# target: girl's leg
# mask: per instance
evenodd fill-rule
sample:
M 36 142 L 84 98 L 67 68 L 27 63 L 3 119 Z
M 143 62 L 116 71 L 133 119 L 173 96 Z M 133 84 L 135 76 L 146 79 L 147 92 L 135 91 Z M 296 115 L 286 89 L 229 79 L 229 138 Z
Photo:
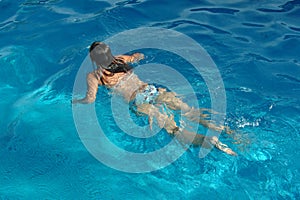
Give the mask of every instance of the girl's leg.
M 230 148 L 225 144 L 221 142 L 220 142 L 218 138 L 214 136 L 212 137 L 208 137 L 203 135 L 190 132 L 186 130 L 181 130 L 183 131 L 179 131 L 175 134 L 176 138 L 180 141 L 182 141 L 185 143 L 191 144 L 195 146 L 200 146 L 206 148 L 210 148 L 213 146 L 214 146 L 225 153 L 233 156 L 237 156 L 237 154 Z
M 201 146 L 205 148 L 209 148 L 212 146 L 214 146 L 220 150 L 230 155 L 237 155 L 235 152 L 226 145 L 220 142 L 217 137 L 206 137 L 202 135 L 195 133 L 190 132 L 186 130 L 180 130 L 178 126 L 177 126 L 173 115 L 170 116 L 165 113 L 161 113 L 158 108 L 153 105 L 149 104 L 143 104 L 138 106 L 137 111 L 148 115 L 149 119 L 150 128 L 152 128 L 153 117 L 154 118 L 156 119 L 160 128 L 164 128 L 170 135 L 174 136 L 181 142 L 185 144 L 191 144 L 197 146 Z
M 182 110 L 184 116 L 185 116 L 191 121 L 193 121 L 202 125 L 205 127 L 219 132 L 224 131 L 228 134 L 231 134 L 232 132 L 229 127 L 226 127 L 222 125 L 217 125 L 215 124 L 209 119 L 212 114 L 220 114 L 208 109 L 195 109 L 191 107 L 180 99 L 176 94 L 177 93 L 170 92 L 164 91 L 166 90 L 161 89 L 158 97 L 156 100 L 157 103 L 167 105 L 167 107 L 173 110 Z

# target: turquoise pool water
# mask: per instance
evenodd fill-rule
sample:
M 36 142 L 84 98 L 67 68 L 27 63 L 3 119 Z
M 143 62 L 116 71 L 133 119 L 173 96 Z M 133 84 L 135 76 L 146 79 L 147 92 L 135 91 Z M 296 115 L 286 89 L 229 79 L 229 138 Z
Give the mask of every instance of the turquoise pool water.
M 228 1 L 213 0 L 199 1 L 194 0 L 180 1 L 162 0 L 118 1 L 76 0 L 78 1 L 50 0 L 39 1 L 35 0 L 16 1 L 0 0 L 1 13 L 0 20 L 0 111 L 0 199 L 300 199 L 300 166 L 299 162 L 300 122 L 300 1 L 265 0 L 259 1 L 232 0 Z M 233 138 L 223 135 L 219 138 L 239 153 L 239 157 L 230 157 L 215 149 L 203 159 L 198 158 L 198 148 L 192 149 L 166 168 L 154 172 L 132 174 L 118 171 L 104 165 L 93 157 L 81 142 L 74 124 L 70 102 L 76 73 L 86 56 L 90 43 L 95 40 L 104 40 L 120 32 L 138 27 L 156 27 L 179 31 L 195 40 L 204 47 L 214 60 L 223 78 L 227 100 L 226 124 L 236 131 L 241 144 L 234 144 Z M 148 152 L 165 144 L 170 138 L 163 134 L 158 135 L 160 144 L 151 139 L 144 141 L 134 140 L 117 129 L 113 129 L 110 136 L 117 144 L 133 151 Z M 187 68 L 183 68 L 182 73 L 190 81 L 191 85 L 199 89 L 196 94 L 200 105 L 209 106 L 210 100 L 203 80 Z M 109 118 L 109 94 L 101 88 L 98 95 L 104 100 L 96 102 L 96 108 Z M 157 56 L 153 50 L 145 50 L 148 59 L 180 68 L 173 63 L 177 59 L 171 54 L 167 54 L 167 59 Z M 141 119 L 136 119 L 137 123 L 146 123 Z

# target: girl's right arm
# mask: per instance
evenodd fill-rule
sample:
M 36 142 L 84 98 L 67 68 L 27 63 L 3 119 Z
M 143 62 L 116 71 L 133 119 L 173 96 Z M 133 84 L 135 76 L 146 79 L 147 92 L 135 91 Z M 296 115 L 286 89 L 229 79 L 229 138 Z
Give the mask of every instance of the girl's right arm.
M 90 72 L 92 73 L 87 74 L 87 79 L 86 77 L 87 83 L 87 90 L 85 98 L 81 99 L 73 99 L 72 102 L 73 104 L 78 103 L 86 104 L 93 103 L 95 101 L 97 92 L 98 90 L 99 81 L 96 76 L 94 72 Z

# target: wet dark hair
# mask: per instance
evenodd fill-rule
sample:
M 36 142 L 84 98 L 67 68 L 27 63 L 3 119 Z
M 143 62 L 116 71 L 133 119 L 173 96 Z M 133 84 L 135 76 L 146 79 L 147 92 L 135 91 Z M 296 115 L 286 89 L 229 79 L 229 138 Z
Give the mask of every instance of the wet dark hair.
M 112 54 L 110 49 L 109 46 L 102 42 L 94 41 L 91 45 L 89 50 L 90 54 L 90 59 L 91 57 L 92 62 L 96 64 L 98 68 L 106 69 L 108 71 L 112 73 L 128 72 L 133 68 L 122 59 L 118 58 L 115 58 Z

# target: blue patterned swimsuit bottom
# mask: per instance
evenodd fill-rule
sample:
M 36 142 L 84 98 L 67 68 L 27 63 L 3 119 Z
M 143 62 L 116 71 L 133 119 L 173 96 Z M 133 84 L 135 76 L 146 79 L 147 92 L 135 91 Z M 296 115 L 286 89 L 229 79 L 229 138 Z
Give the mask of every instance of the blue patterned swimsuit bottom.
M 156 99 L 159 94 L 159 92 L 157 88 L 153 85 L 147 85 L 143 90 L 137 93 L 135 99 L 134 103 L 137 105 L 146 104 L 154 104 Z

